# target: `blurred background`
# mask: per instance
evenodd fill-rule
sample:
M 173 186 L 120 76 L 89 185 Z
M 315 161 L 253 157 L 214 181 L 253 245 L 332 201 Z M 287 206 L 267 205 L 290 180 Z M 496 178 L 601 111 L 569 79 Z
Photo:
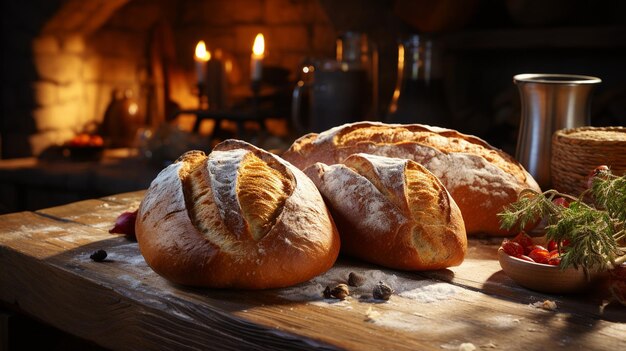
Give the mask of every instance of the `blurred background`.
M 145 187 L 157 171 L 189 148 L 208 149 L 218 141 L 231 137 L 243 138 L 259 146 L 280 152 L 302 134 L 357 120 L 423 123 L 453 128 L 480 137 L 513 155 L 520 118 L 520 97 L 511 77 L 520 73 L 564 73 L 597 76 L 603 80 L 592 96 L 591 125 L 626 125 L 626 2 L 615 0 L 438 0 L 344 0 L 30 0 L 2 2 L 2 97 L 0 125 L 0 187 L 5 211 L 51 205 L 51 191 L 18 207 L 13 203 L 23 198 L 15 183 L 23 189 L 53 189 L 67 200 Z M 128 161 L 117 168 L 110 166 L 95 180 L 85 180 L 97 167 L 83 163 L 90 160 L 100 166 L 113 156 Z M 252 53 L 256 35 L 263 34 L 263 51 Z M 67 197 L 78 184 L 82 184 L 81 197 Z M 76 178 L 68 178 L 62 169 L 75 169 Z M 195 55 L 202 40 L 206 56 Z M 49 169 L 60 169 L 52 177 Z

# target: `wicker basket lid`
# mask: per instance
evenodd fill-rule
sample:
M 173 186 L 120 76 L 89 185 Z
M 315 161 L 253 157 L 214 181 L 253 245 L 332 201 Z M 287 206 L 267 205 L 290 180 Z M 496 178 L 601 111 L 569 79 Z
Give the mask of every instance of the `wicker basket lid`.
M 572 142 L 587 143 L 597 143 L 613 145 L 626 145 L 626 128 L 622 127 L 583 127 L 579 128 L 558 130 L 555 137 L 568 139 Z
M 590 171 L 601 165 L 608 165 L 615 175 L 623 175 L 626 171 L 626 127 L 581 127 L 579 128 L 558 130 L 553 136 L 552 145 L 552 155 L 551 172 L 553 185 L 557 190 L 575 195 L 579 194 L 586 189 L 586 180 Z

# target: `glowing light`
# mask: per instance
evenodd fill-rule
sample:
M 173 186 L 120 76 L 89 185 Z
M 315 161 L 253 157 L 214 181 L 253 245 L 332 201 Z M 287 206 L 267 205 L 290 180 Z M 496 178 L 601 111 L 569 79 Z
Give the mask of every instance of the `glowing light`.
M 139 107 L 137 103 L 130 103 L 128 107 L 128 113 L 131 115 L 135 115 L 138 111 Z
M 227 73 L 231 73 L 233 69 L 233 63 L 229 58 L 225 63 L 225 70 Z
M 265 42 L 264 37 L 262 33 L 258 33 L 254 41 L 252 49 L 251 62 L 251 81 L 261 81 L 262 75 L 263 63 L 265 48 Z
M 210 60 L 211 59 L 211 55 L 210 51 L 207 51 L 205 42 L 201 40 L 196 46 L 195 51 L 195 60 L 198 61 L 206 62 Z
M 258 33 L 255 38 L 252 50 L 253 52 L 253 56 L 255 56 L 258 58 L 263 58 L 265 49 L 265 42 L 264 37 L 262 33 Z

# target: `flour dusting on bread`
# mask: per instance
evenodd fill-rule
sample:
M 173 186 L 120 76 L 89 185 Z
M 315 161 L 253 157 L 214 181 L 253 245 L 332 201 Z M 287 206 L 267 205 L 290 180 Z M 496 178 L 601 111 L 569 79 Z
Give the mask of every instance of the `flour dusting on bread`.
M 416 124 L 387 124 L 376 122 L 358 122 L 335 127 L 320 134 L 309 134 L 295 141 L 291 147 L 282 155 L 286 160 L 303 169 L 317 162 L 329 165 L 342 163 L 353 154 L 362 153 L 412 160 L 421 164 L 439 178 L 460 207 L 469 234 L 508 235 L 512 233 L 500 228 L 498 214 L 507 205 L 517 200 L 518 195 L 523 189 L 541 190 L 535 181 L 514 158 L 479 138 L 452 130 Z
M 398 227 L 405 223 L 406 219 L 387 199 L 379 190 L 375 188 L 371 182 L 351 169 L 343 166 L 336 165 L 334 166 L 322 166 L 324 170 L 322 189 L 322 193 L 328 194 L 328 198 L 336 209 L 345 215 L 349 215 L 357 213 L 367 213 L 367 216 L 359 219 L 359 228 L 368 229 L 363 235 L 378 235 L 394 227 Z
M 284 287 L 305 281 L 329 269 L 336 259 L 339 249 L 339 237 L 335 226 L 320 194 L 311 180 L 298 169 L 276 156 L 245 142 L 234 140 L 228 140 L 217 145 L 208 157 L 200 152 L 190 152 L 160 173 L 153 182 L 139 208 L 136 226 L 137 240 L 143 256 L 152 269 L 169 280 L 181 284 L 221 288 L 262 289 Z
M 243 157 L 249 151 L 245 150 L 237 149 L 236 150 L 220 151 L 213 151 L 209 156 L 207 165 L 210 175 L 211 188 L 213 189 L 215 202 L 221 216 L 234 233 L 238 236 L 242 235 L 245 225 L 239 204 L 236 191 L 237 171 L 242 163 Z
M 342 251 L 373 263 L 393 268 L 417 270 L 422 269 L 438 269 L 460 264 L 464 257 L 467 243 L 465 230 L 460 211 L 440 181 L 425 168 L 410 160 L 363 154 L 354 154 L 346 159 L 343 164 L 327 165 L 318 163 L 305 169 L 305 173 L 313 180 L 325 198 L 337 223 L 342 240 Z

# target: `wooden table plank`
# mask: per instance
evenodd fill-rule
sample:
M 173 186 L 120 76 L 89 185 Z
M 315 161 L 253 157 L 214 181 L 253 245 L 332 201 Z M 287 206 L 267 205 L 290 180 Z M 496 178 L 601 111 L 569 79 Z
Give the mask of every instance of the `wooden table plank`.
M 589 315 L 590 317 L 616 321 L 626 322 L 626 318 L 622 310 L 610 305 L 601 316 L 599 312 L 599 307 L 607 296 L 600 291 L 593 291 L 583 292 L 583 296 L 551 295 L 534 292 L 519 286 L 501 271 L 497 258 L 497 250 L 502 240 L 501 238 L 470 239 L 467 257 L 462 265 L 443 270 L 423 272 L 418 274 L 424 277 L 444 281 L 460 286 L 511 299 L 523 303 L 531 303 L 541 299 L 553 299 L 575 311 Z M 38 212 L 63 220 L 71 221 L 88 225 L 98 228 L 110 229 L 118 215 L 126 211 L 136 210 L 146 191 L 138 191 L 106 197 L 99 200 L 89 200 L 39 211 Z M 585 303 L 579 303 L 582 297 Z
M 109 202 L 128 204 L 131 207 L 137 207 L 143 198 L 147 190 L 139 190 L 141 191 L 136 191 L 124 193 L 103 197 L 102 196 L 101 200 Z
M 383 349 L 456 349 L 461 343 L 470 342 L 477 346 L 505 349 L 515 346 L 597 350 L 626 348 L 626 323 L 614 320 L 625 314 L 624 307 L 615 306 L 612 321 L 579 306 L 585 304 L 574 299 L 572 303 L 557 297 L 558 311 L 546 311 L 529 306 L 531 302 L 553 297 L 534 293 L 515 286 L 502 277 L 489 281 L 499 270 L 499 264 L 491 258 L 496 241 L 472 240 L 468 258 L 463 265 L 438 272 L 405 273 L 385 269 L 343 258 L 327 273 L 296 287 L 255 292 L 188 288 L 171 284 L 156 274 L 145 264 L 136 244 L 120 236 L 108 234 L 107 229 L 119 212 L 135 206 L 141 194 L 129 194 L 116 204 L 107 199 L 93 200 L 33 213 L 25 212 L 0 217 L 0 298 L 57 327 L 105 346 L 118 349 L 199 348 L 237 349 L 242 347 L 303 349 L 310 348 Z M 358 289 L 346 301 L 324 300 L 321 296 L 322 287 L 345 280 L 351 270 L 368 277 L 369 288 Z M 377 303 L 360 295 L 372 295 L 368 289 L 379 279 L 384 280 L 399 291 L 388 303 Z M 89 260 L 89 253 L 104 248 L 109 254 L 109 262 L 97 263 Z

